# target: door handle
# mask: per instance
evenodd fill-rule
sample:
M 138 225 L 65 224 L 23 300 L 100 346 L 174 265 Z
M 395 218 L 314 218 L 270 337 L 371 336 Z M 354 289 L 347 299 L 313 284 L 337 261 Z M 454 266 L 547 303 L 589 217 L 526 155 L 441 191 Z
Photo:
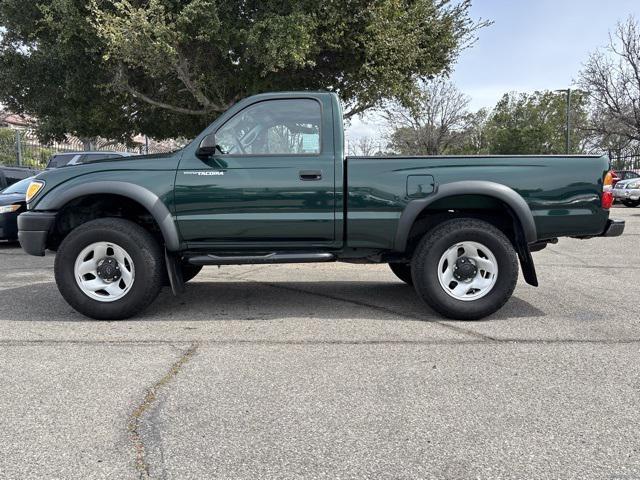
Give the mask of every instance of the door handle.
M 322 179 L 322 171 L 316 170 L 300 170 L 299 175 L 300 179 L 304 181 L 317 181 Z

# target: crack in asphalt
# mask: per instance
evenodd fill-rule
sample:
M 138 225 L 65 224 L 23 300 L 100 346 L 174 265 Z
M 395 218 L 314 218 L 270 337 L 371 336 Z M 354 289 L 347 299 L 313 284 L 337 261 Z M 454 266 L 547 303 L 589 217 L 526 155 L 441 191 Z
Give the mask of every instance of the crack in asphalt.
M 135 467 L 141 480 L 146 480 L 151 478 L 150 473 L 150 466 L 146 458 L 145 445 L 142 437 L 141 430 L 145 417 L 152 411 L 158 399 L 159 393 L 175 378 L 182 368 L 195 354 L 199 346 L 199 342 L 192 342 L 191 345 L 170 368 L 167 373 L 149 388 L 147 390 L 142 402 L 138 404 L 129 416 L 127 426 L 129 437 L 135 453 Z

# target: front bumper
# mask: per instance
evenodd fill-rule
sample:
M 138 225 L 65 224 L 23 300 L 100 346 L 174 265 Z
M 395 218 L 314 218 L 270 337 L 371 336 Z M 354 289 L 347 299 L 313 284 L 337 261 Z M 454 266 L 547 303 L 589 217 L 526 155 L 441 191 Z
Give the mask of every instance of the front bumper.
M 47 238 L 56 218 L 56 212 L 47 212 L 29 211 L 23 213 L 18 216 L 18 238 L 22 248 L 26 253 L 36 256 L 44 256 Z
M 620 201 L 624 200 L 628 200 L 635 201 L 640 200 L 640 189 L 615 189 L 615 187 L 612 191 L 615 200 Z
M 9 213 L 0 214 L 0 240 L 15 240 L 17 237 L 17 213 L 13 212 Z
M 625 227 L 625 221 L 621 220 L 614 220 L 608 219 L 606 227 L 604 231 L 600 236 L 605 237 L 616 237 L 622 235 Z

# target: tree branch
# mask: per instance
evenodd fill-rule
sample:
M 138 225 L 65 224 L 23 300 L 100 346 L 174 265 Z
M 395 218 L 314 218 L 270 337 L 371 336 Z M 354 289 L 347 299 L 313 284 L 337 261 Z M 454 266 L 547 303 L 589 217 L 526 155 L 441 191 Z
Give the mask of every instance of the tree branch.
M 180 53 L 178 53 L 178 61 L 174 66 L 178 78 L 198 102 L 206 109 L 221 110 L 218 106 L 214 105 L 211 101 L 197 85 L 192 81 L 189 71 L 189 64 L 187 59 Z
M 178 113 L 190 115 L 207 115 L 212 110 L 208 109 L 197 110 L 189 109 L 172 105 L 159 101 L 155 100 L 140 92 L 136 90 L 127 83 L 123 85 L 123 86 L 127 92 L 128 92 L 133 96 L 153 106 Z
M 349 119 L 355 115 L 359 114 L 371 108 L 376 104 L 372 102 L 373 103 L 364 104 L 358 107 L 355 107 L 348 112 L 344 113 L 344 117 L 345 119 Z
M 190 109 L 173 105 L 160 101 L 154 99 L 132 87 L 127 79 L 122 67 L 121 65 L 116 75 L 115 82 L 121 88 L 136 98 L 156 107 L 177 113 L 189 115 L 206 115 L 218 109 L 215 108 L 206 108 L 199 110 Z

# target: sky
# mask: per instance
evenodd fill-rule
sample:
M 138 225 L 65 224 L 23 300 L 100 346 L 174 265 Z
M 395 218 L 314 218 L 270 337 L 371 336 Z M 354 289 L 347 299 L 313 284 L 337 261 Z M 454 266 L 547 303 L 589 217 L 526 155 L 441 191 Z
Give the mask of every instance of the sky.
M 484 107 L 492 107 L 503 94 L 510 91 L 527 91 L 564 89 L 573 85 L 583 64 L 587 60 L 589 53 L 607 44 L 609 32 L 615 28 L 617 22 L 626 19 L 631 13 L 640 19 L 640 0 L 473 0 L 470 12 L 472 18 L 492 20 L 494 24 L 479 31 L 478 40 L 473 47 L 462 52 L 458 60 L 451 78 L 459 89 L 471 97 L 470 109 L 475 110 Z M 379 129 L 374 119 L 354 119 L 348 130 L 348 137 L 354 139 L 363 136 L 375 136 Z

